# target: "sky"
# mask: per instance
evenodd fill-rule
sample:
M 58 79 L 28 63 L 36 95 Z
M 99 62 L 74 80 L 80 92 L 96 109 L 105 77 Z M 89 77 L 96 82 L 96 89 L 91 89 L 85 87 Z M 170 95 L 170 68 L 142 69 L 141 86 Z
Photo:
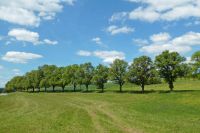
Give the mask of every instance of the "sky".
M 58 66 L 64 66 L 72 64 L 79 64 L 87 62 L 91 62 L 95 65 L 101 63 L 107 65 L 111 63 L 116 59 L 123 59 L 130 63 L 135 58 L 139 56 L 145 55 L 149 56 L 153 59 L 164 50 L 177 51 L 189 61 L 191 56 L 195 51 L 200 50 L 200 0 L 112 0 L 5 0 L 0 0 L 0 87 L 4 87 L 5 83 L 14 76 L 21 75 L 44 64 L 54 64 Z

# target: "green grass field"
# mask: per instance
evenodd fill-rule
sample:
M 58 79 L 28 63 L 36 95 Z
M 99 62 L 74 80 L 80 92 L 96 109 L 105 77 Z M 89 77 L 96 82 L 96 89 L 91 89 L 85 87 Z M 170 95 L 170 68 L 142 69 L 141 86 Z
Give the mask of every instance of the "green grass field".
M 21 92 L 8 94 L 7 96 L 0 96 L 0 133 L 67 133 L 65 132 L 74 133 L 102 133 L 111 132 L 116 133 L 120 132 L 137 133 L 200 133 L 200 81 L 179 80 L 179 81 L 175 83 L 175 92 L 169 93 L 167 92 L 168 88 L 167 84 L 154 85 L 146 86 L 146 90 L 149 90 L 144 94 L 139 94 L 140 88 L 131 84 L 124 86 L 124 93 L 118 93 L 118 86 L 114 85 L 107 85 L 106 92 L 104 93 L 98 93 L 98 91 L 93 91 L 89 93 L 78 92 L 54 93 L 25 93 Z

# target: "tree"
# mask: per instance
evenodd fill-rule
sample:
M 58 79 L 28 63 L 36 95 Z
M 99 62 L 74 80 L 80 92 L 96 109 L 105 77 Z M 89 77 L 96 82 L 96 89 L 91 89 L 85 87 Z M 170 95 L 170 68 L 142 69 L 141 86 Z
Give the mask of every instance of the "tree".
M 120 88 L 120 92 L 122 92 L 122 86 L 124 85 L 126 77 L 127 71 L 128 63 L 123 60 L 117 59 L 110 65 L 110 69 L 109 71 L 111 80 L 118 84 L 119 84 Z
M 102 89 L 102 92 L 104 92 L 104 85 L 108 80 L 108 74 L 109 70 L 108 67 L 104 66 L 100 64 L 95 68 L 94 73 L 94 75 L 92 80 L 96 86 L 100 89 Z
M 133 62 L 129 68 L 128 77 L 129 81 L 136 84 L 141 86 L 142 90 L 142 93 L 144 93 L 144 86 L 150 82 L 151 78 L 155 77 L 155 72 L 154 74 L 155 70 L 154 72 L 155 69 L 152 61 L 150 57 L 144 56 L 140 56 L 142 57 L 135 58 L 133 61 Z
M 70 83 L 70 79 L 68 78 L 67 67 L 61 67 L 59 68 L 58 69 L 58 75 L 59 79 L 58 84 L 62 89 L 63 93 L 64 91 L 64 87 L 65 89 L 66 85 Z
M 94 68 L 90 62 L 88 63 L 87 63 L 80 65 L 80 70 L 81 68 L 83 72 L 82 83 L 85 85 L 87 92 L 88 90 L 89 85 L 93 82 L 91 82 L 93 77 Z
M 193 64 L 193 73 L 194 77 L 198 78 L 199 80 L 200 78 L 200 51 L 195 52 L 192 56 L 192 58 L 191 58 L 194 63 Z
M 185 61 L 185 58 L 179 55 L 179 53 L 175 52 L 164 51 L 164 52 L 161 53 L 163 54 L 157 55 L 155 60 L 155 64 L 157 67 L 162 78 L 163 77 L 165 80 L 169 85 L 170 90 L 173 91 L 174 86 L 173 83 L 176 79 L 178 76 L 180 71 L 180 67 L 182 62 Z
M 53 92 L 55 92 L 55 88 L 59 83 L 60 78 L 59 74 L 59 70 L 58 67 L 54 66 L 56 65 L 52 65 L 50 66 L 49 67 L 49 72 L 51 72 L 51 74 L 49 78 L 48 76 L 49 80 L 49 85 L 52 86 L 53 90 Z
M 66 77 L 73 86 L 74 92 L 76 91 L 76 87 L 79 82 L 80 79 L 78 78 L 80 78 L 79 73 L 79 65 L 73 64 L 75 65 L 71 65 L 66 68 Z
M 32 86 L 33 90 L 33 93 L 37 87 L 38 91 L 40 91 L 40 82 L 42 79 L 42 75 L 41 71 L 37 70 L 32 70 L 31 72 L 27 73 L 26 77 L 27 75 L 28 84 L 31 84 L 27 86 Z

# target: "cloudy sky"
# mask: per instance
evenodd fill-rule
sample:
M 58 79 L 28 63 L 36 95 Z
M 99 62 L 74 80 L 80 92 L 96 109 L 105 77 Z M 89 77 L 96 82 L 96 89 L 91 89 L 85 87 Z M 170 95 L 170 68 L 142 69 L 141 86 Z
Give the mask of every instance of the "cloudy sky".
M 177 51 L 189 59 L 193 52 L 200 50 L 200 0 L 112 0 L 5 0 L 1 0 L 0 3 L 0 87 L 3 87 L 6 82 L 12 77 L 17 75 L 21 75 L 32 69 L 36 69 L 39 65 L 48 64 L 54 64 L 61 66 L 78 63 L 78 64 L 90 61 L 95 65 L 100 63 L 107 64 L 111 63 L 115 58 L 124 59 L 129 63 L 134 58 L 141 55 L 147 55 L 153 58 L 158 54 L 164 50 Z

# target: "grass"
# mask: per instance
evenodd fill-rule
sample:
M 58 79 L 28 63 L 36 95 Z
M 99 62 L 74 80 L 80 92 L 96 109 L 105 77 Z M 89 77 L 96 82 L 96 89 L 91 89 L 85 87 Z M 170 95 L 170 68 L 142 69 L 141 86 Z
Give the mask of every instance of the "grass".
M 118 86 L 109 84 L 107 85 L 105 93 L 97 93 L 100 91 L 91 91 L 91 93 L 74 92 L 58 93 L 60 92 L 52 93 L 24 93 L 22 92 L 12 93 L 6 96 L 0 96 L 0 133 L 63 133 L 69 132 L 70 133 L 92 133 L 97 132 L 104 133 L 108 132 L 119 133 L 123 132 L 132 133 L 200 133 L 200 81 L 194 80 L 180 80 L 175 83 L 175 92 L 169 93 L 167 84 L 152 85 L 146 86 L 146 94 L 139 94 L 140 87 L 128 84 L 124 86 L 124 93 L 118 93 Z

